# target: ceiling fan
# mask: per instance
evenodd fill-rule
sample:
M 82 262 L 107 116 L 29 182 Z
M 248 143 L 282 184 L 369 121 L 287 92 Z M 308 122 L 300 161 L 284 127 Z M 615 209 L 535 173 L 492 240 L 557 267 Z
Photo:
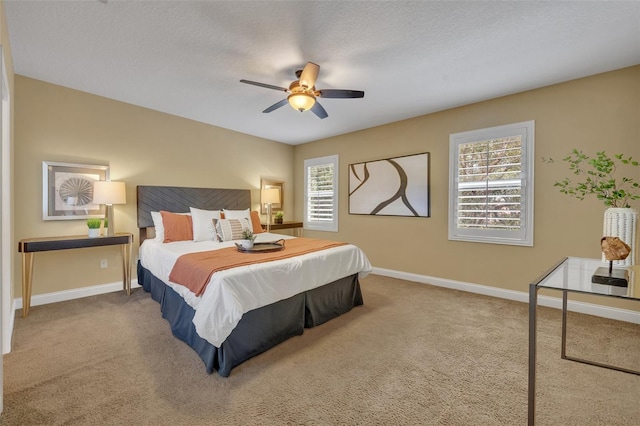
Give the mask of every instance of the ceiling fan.
M 241 79 L 240 82 L 266 88 L 272 89 L 289 93 L 288 97 L 278 102 L 264 110 L 263 113 L 269 113 L 283 106 L 288 103 L 295 109 L 301 112 L 310 110 L 321 119 L 325 119 L 328 115 L 326 111 L 316 99 L 317 97 L 326 98 L 364 98 L 364 91 L 333 89 L 328 89 L 320 90 L 316 89 L 315 84 L 320 68 L 316 63 L 308 62 L 302 70 L 296 71 L 296 76 L 298 80 L 293 81 L 288 88 Z

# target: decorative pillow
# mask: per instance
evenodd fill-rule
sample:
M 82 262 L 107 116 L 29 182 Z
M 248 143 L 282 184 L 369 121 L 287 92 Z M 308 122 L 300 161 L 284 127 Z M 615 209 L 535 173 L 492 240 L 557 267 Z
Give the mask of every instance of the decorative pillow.
M 164 229 L 164 237 L 163 242 L 165 243 L 178 241 L 191 240 L 193 239 L 193 230 L 192 219 L 190 215 L 172 213 L 164 211 L 161 211 L 162 220 Z
M 250 209 L 248 208 L 244 210 L 231 210 L 223 209 L 223 214 L 224 212 L 223 218 L 226 219 L 247 219 L 251 223 Z
M 164 239 L 164 228 L 161 215 L 160 212 L 156 212 L 152 211 L 151 214 L 152 219 L 154 224 L 155 232 L 155 239 L 161 241 L 165 240 Z
M 251 211 L 250 215 L 251 217 L 251 222 L 254 235 L 255 234 L 257 234 L 265 232 L 265 231 L 262 227 L 261 220 L 258 212 L 256 211 Z
M 162 242 L 164 241 L 164 227 L 161 213 L 152 211 L 151 214 L 152 220 L 154 224 L 155 236 L 155 240 Z M 189 213 L 176 213 L 182 215 L 189 215 Z
M 193 226 L 193 241 L 205 241 L 216 240 L 216 234 L 215 229 L 212 225 L 213 219 L 221 219 L 220 210 L 204 210 L 191 207 L 190 208 Z
M 225 241 L 238 240 L 242 239 L 242 232 L 246 229 L 251 229 L 251 226 L 248 220 L 243 218 L 244 219 L 213 219 L 217 234 L 220 241 Z

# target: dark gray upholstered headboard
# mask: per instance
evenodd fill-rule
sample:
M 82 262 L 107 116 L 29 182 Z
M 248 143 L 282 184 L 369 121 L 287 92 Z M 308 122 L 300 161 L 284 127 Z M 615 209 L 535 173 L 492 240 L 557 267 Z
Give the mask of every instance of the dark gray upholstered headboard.
M 191 207 L 207 210 L 238 209 L 251 208 L 251 190 L 231 189 L 199 188 L 156 186 L 137 186 L 137 225 L 140 231 L 140 243 L 146 239 L 146 227 L 153 227 L 153 222 L 151 216 L 151 211 L 166 211 L 179 213 L 188 212 Z

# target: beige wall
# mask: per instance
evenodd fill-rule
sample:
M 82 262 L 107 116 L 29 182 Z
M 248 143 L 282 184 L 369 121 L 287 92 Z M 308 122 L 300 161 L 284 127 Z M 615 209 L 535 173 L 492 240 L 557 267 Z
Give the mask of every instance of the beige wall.
M 31 237 L 66 235 L 86 235 L 87 229 L 84 220 L 60 221 L 42 221 L 42 161 L 110 165 L 111 180 L 126 182 L 127 205 L 115 206 L 116 232 L 132 232 L 136 237 L 134 259 L 137 254 L 136 201 L 135 185 L 160 185 L 252 189 L 253 208 L 258 210 L 260 177 L 285 181 L 285 211 L 293 211 L 293 147 L 108 99 L 17 75 L 15 85 L 15 165 L 15 240 Z M 121 259 L 118 247 L 107 247 L 44 253 L 35 255 L 33 295 L 121 281 Z M 16 268 L 15 293 L 20 296 L 20 257 L 14 262 Z M 102 258 L 108 259 L 109 268 L 100 270 L 99 263 Z
M 111 165 L 111 179 L 126 181 L 128 205 L 116 206 L 117 230 L 135 233 L 135 186 L 141 184 L 258 189 L 261 176 L 285 181 L 285 210 L 296 213 L 291 219 L 302 220 L 303 178 L 303 159 L 332 154 L 340 155 L 340 229 L 339 233 L 305 232 L 306 236 L 346 240 L 361 246 L 376 267 L 526 292 L 528 282 L 564 255 L 598 258 L 604 207 L 595 200 L 578 201 L 561 195 L 552 184 L 569 174 L 561 162 L 553 165 L 541 163 L 541 157 L 563 158 L 573 146 L 592 154 L 601 149 L 640 157 L 640 66 L 629 68 L 467 106 L 293 147 L 172 116 L 19 76 L 15 84 L 15 194 L 15 239 L 38 236 L 85 234 L 83 221 L 42 221 L 42 160 Z M 449 134 L 527 120 L 536 120 L 535 247 L 521 247 L 447 241 Z M 347 213 L 347 165 L 352 163 L 423 152 L 431 152 L 431 218 L 405 218 L 354 216 Z M 118 249 L 109 248 L 37 254 L 33 293 L 37 294 L 118 281 L 120 277 Z M 98 269 L 100 258 L 109 258 L 108 270 Z M 18 268 L 15 285 L 19 295 L 20 274 Z M 252 200 L 258 208 L 257 191 Z M 618 305 L 633 310 L 634 305 Z
M 629 68 L 415 118 L 295 147 L 295 200 L 303 200 L 303 163 L 305 159 L 332 154 L 339 154 L 339 233 L 305 231 L 306 236 L 343 240 L 357 244 L 365 251 L 374 266 L 388 269 L 526 292 L 529 282 L 564 256 L 599 258 L 604 206 L 595 199 L 579 201 L 559 193 L 553 186 L 554 182 L 568 176 L 568 169 L 561 161 L 554 164 L 542 163 L 542 157 L 561 160 L 575 147 L 593 155 L 598 150 L 631 155 L 640 160 L 640 66 Z M 535 120 L 535 247 L 526 247 L 449 241 L 447 232 L 448 222 L 448 174 L 449 134 L 517 122 Z M 348 214 L 348 164 L 417 153 L 431 152 L 431 218 L 357 216 Z M 296 219 L 303 218 L 303 204 L 296 201 Z M 640 182 L 640 169 L 636 169 L 632 177 Z M 637 305 L 628 304 L 623 306 L 638 309 Z

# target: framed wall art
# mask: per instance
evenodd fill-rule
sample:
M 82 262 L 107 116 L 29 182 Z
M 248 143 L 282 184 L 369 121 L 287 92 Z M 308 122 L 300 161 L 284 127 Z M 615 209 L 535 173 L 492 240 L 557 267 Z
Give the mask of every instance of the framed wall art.
M 66 163 L 43 161 L 43 220 L 62 220 L 83 219 L 93 217 L 103 218 L 105 213 L 105 206 L 93 204 L 93 185 L 95 181 L 108 180 L 109 176 L 109 166 Z
M 349 164 L 349 214 L 364 215 L 430 217 L 430 190 L 429 185 L 430 163 L 430 153 L 423 153 L 367 162 Z

